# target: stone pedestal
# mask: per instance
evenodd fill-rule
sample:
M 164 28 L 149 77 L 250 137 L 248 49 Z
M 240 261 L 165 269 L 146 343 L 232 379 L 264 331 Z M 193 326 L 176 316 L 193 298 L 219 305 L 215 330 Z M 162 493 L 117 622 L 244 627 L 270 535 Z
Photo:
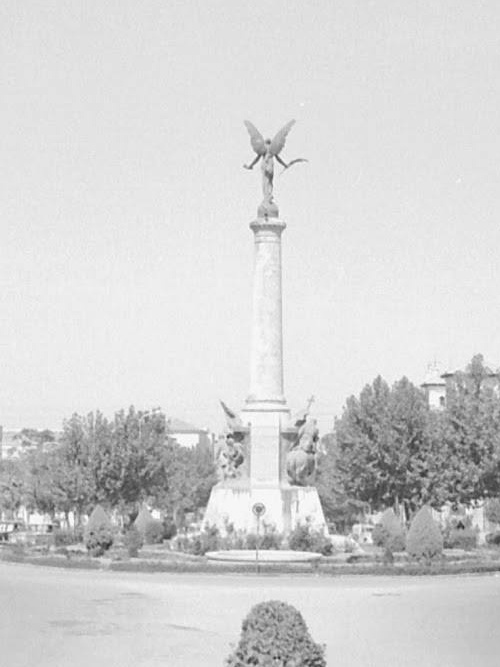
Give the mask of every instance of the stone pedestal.
M 254 234 L 255 251 L 254 258 L 252 345 L 250 359 L 250 390 L 240 417 L 245 426 L 249 426 L 249 460 L 245 475 L 235 480 L 225 480 L 213 488 L 205 516 L 205 523 L 217 526 L 223 530 L 228 523 L 238 530 L 254 532 L 258 521 L 251 510 L 256 502 L 264 503 L 266 510 L 261 522 L 275 527 L 278 531 L 288 533 L 299 523 L 307 520 L 316 528 L 326 531 L 326 524 L 316 489 L 312 487 L 291 486 L 287 481 L 282 450 L 282 433 L 290 428 L 290 414 L 284 394 L 282 325 L 281 236 L 287 224 L 276 217 L 260 217 L 249 225 Z
M 236 530 L 255 533 L 257 529 L 257 519 L 252 510 L 253 505 L 258 502 L 265 504 L 266 510 L 261 520 L 261 527 L 272 526 L 279 532 L 288 533 L 297 525 L 306 521 L 314 528 L 326 533 L 326 524 L 316 488 L 312 487 L 301 487 L 286 485 L 261 485 L 257 486 L 248 484 L 226 484 L 222 483 L 213 488 L 210 499 L 204 519 L 205 525 L 216 525 L 223 533 L 230 523 Z

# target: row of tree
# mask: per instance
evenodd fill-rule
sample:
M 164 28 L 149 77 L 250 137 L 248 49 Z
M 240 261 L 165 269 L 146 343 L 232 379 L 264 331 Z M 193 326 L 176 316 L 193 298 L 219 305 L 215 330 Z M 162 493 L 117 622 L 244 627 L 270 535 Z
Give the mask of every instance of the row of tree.
M 425 503 L 439 508 L 447 501 L 464 504 L 500 495 L 500 401 L 498 377 L 486 368 L 478 354 L 463 373 L 458 373 L 449 380 L 445 407 L 441 410 L 431 410 L 424 392 L 404 377 L 390 387 L 380 376 L 364 388 L 358 397 L 350 397 L 332 432 L 324 438 L 325 452 L 320 457 L 316 482 L 326 515 L 341 528 L 366 509 L 374 510 L 403 506 L 408 518 Z M 144 413 L 131 408 L 117 413 L 111 421 L 98 411 L 85 416 L 74 415 L 64 423 L 61 439 L 56 442 L 50 432 L 23 431 L 20 435 L 27 451 L 19 459 L 0 462 L 0 510 L 15 512 L 21 506 L 51 514 L 58 512 L 85 514 L 97 503 L 124 515 L 135 512 L 140 503 L 146 501 L 172 515 L 204 508 L 216 479 L 212 452 L 201 446 L 192 449 L 179 446 L 169 435 L 165 416 L 159 409 Z
M 64 423 L 62 435 L 57 442 L 50 432 L 20 432 L 25 451 L 19 458 L 0 462 L 0 510 L 14 513 L 22 506 L 47 514 L 76 512 L 77 517 L 88 513 L 93 506 L 98 503 L 123 515 L 136 513 L 139 503 L 146 501 L 169 514 L 178 516 L 206 505 L 211 488 L 216 480 L 212 454 L 209 448 L 201 445 L 193 448 L 182 447 L 169 436 L 165 415 L 161 411 L 141 412 L 132 407 L 127 411 L 117 412 L 110 421 L 100 411 L 86 416 L 74 415 Z
M 334 520 L 342 520 L 368 505 L 372 511 L 403 504 L 408 518 L 425 502 L 439 508 L 447 501 L 467 505 L 488 497 L 500 495 L 500 402 L 498 377 L 485 367 L 482 356 L 476 355 L 466 370 L 451 377 L 447 385 L 445 405 L 442 410 L 431 410 L 425 393 L 404 377 L 391 387 L 379 376 L 357 396 L 347 400 L 342 416 L 336 420 L 333 433 L 325 438 L 325 453 L 319 462 L 318 485 L 326 513 Z

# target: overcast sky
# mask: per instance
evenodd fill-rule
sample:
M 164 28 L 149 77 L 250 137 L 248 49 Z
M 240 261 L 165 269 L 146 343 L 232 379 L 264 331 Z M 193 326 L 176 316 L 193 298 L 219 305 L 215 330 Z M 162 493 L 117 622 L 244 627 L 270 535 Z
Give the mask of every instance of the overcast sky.
M 283 236 L 285 391 L 292 410 L 300 408 L 311 393 L 324 426 L 341 410 L 346 398 L 380 374 L 391 382 L 405 375 L 418 384 L 434 358 L 444 367 L 465 365 L 476 351 L 500 366 L 499 252 L 500 222 L 500 7 L 496 0 L 342 1 L 142 0 L 3 0 L 0 4 L 1 159 L 0 168 L 0 424 L 7 428 L 60 426 L 63 418 L 98 408 L 108 414 L 132 404 L 141 409 L 161 406 L 166 414 L 218 429 L 222 424 L 217 398 L 239 410 L 248 393 L 253 244 L 249 226 L 261 198 L 260 173 L 241 169 L 253 156 L 242 120 L 248 118 L 266 135 L 273 135 L 288 119 L 297 118 L 282 156 L 310 158 L 275 181 L 275 196 L 288 227 Z

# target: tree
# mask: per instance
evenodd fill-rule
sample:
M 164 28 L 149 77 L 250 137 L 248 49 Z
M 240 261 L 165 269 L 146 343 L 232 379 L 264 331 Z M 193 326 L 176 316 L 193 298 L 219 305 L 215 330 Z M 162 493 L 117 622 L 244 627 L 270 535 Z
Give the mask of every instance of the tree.
M 20 508 L 23 502 L 25 489 L 23 468 L 19 460 L 0 460 L 0 511 L 5 513 L 12 518 Z
M 202 443 L 190 448 L 181 446 L 176 441 L 170 441 L 167 446 L 168 474 L 168 489 L 159 500 L 161 506 L 174 516 L 188 512 L 196 512 L 207 505 L 211 489 L 217 481 L 216 469 L 210 448 Z
M 500 402 L 498 394 L 498 378 L 484 364 L 482 355 L 475 355 L 464 372 L 454 374 L 450 379 L 447 390 L 446 408 L 442 417 L 442 445 L 447 461 L 445 472 L 447 497 L 452 501 L 466 504 L 489 495 L 495 496 L 500 494 Z
M 421 504 L 423 499 L 434 504 L 442 502 L 443 493 L 440 478 L 445 463 L 440 451 L 431 415 L 424 393 L 404 377 L 391 387 L 379 376 L 371 385 L 366 385 L 358 398 L 351 396 L 347 401 L 342 417 L 335 422 L 334 434 L 337 445 L 335 460 L 339 484 L 346 496 L 369 503 L 372 509 L 382 509 L 403 503 L 408 516 Z

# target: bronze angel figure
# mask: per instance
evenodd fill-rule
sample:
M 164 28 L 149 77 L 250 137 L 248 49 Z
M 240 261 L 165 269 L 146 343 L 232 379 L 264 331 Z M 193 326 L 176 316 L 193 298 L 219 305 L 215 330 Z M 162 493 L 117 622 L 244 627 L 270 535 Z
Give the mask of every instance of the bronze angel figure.
M 273 139 L 265 139 L 253 124 L 249 121 L 245 119 L 244 123 L 250 135 L 251 145 L 257 156 L 249 165 L 243 165 L 245 169 L 251 170 L 259 161 L 262 157 L 262 165 L 261 163 L 262 175 L 263 201 L 259 209 L 259 214 L 275 216 L 279 214 L 273 199 L 274 158 L 286 169 L 298 162 L 308 161 L 302 158 L 293 160 L 287 164 L 280 158 L 280 153 L 284 147 L 287 135 L 296 121 L 291 120 L 277 133 Z

